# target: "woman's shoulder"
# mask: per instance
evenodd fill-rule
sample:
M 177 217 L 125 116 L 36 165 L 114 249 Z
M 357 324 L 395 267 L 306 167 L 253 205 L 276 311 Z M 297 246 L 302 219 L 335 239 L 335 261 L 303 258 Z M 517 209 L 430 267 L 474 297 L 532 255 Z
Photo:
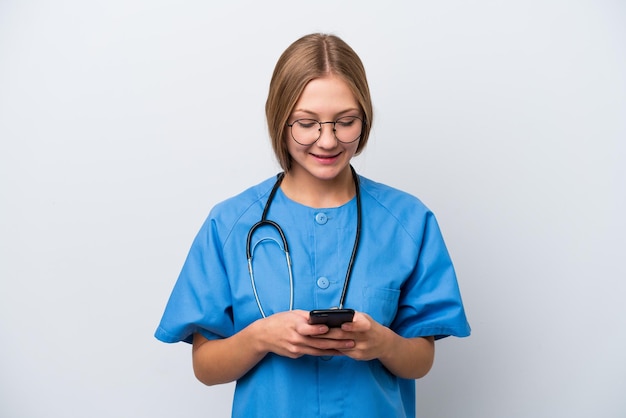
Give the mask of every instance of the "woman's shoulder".
M 232 224 L 251 210 L 262 206 L 261 201 L 268 196 L 276 180 L 275 175 L 239 193 L 216 204 L 211 210 L 209 214 L 209 219 L 216 220 L 226 224 Z
M 407 192 L 391 186 L 361 176 L 361 190 L 376 202 L 383 208 L 392 213 L 401 213 L 409 210 L 413 215 L 430 213 L 429 208 L 417 197 Z
M 362 177 L 361 186 L 363 205 L 368 216 L 380 228 L 383 223 L 389 228 L 393 228 L 394 225 L 404 231 L 411 240 L 419 246 L 426 230 L 432 227 L 437 227 L 435 215 L 419 198 L 407 192 Z

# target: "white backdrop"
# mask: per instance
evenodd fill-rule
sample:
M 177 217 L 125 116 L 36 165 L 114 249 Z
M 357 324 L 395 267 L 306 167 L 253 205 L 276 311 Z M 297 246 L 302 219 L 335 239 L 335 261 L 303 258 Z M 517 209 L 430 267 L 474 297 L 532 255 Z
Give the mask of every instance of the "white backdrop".
M 368 150 L 354 162 L 360 173 L 418 195 L 437 214 L 457 270 L 473 333 L 470 338 L 439 341 L 435 368 L 417 384 L 420 416 L 429 418 L 626 417 L 626 269 L 623 262 L 626 245 L 626 3 L 614 0 L 441 1 L 248 2 L 168 1 L 156 0 L 60 1 L 0 0 L 0 416 L 10 418 L 229 416 L 233 385 L 206 388 L 192 377 L 189 346 L 159 344 L 152 335 L 192 239 L 212 205 L 277 172 L 264 121 L 264 104 L 271 71 L 280 53 L 297 37 L 317 30 L 340 34 L 361 56 L 367 68 L 375 106 L 375 123 Z

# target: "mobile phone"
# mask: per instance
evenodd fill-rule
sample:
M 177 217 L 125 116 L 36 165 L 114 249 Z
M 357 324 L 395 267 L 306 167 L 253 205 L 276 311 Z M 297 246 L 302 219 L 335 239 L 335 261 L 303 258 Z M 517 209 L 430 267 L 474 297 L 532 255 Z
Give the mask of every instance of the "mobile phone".
M 324 324 L 331 328 L 340 327 L 344 322 L 352 322 L 355 311 L 352 309 L 322 309 L 320 310 L 314 310 L 310 311 L 310 318 L 309 322 L 312 324 Z

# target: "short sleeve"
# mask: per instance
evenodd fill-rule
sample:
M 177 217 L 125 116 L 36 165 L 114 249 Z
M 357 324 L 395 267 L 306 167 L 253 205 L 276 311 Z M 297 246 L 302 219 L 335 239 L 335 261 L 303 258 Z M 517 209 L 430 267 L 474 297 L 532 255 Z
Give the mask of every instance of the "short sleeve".
M 191 343 L 194 333 L 200 333 L 208 339 L 214 339 L 226 337 L 233 334 L 232 306 L 229 285 L 224 266 L 221 240 L 215 223 L 210 214 L 195 238 L 183 267 L 170 296 L 159 325 L 155 333 L 155 337 L 164 342 L 170 343 L 182 341 Z
M 425 215 L 424 227 L 417 260 L 414 270 L 402 289 L 397 315 L 391 327 L 399 334 L 408 337 L 418 337 L 433 336 L 438 339 L 450 336 L 465 337 L 470 335 L 470 327 L 467 320 L 454 268 L 437 222 L 432 212 L 428 211 Z

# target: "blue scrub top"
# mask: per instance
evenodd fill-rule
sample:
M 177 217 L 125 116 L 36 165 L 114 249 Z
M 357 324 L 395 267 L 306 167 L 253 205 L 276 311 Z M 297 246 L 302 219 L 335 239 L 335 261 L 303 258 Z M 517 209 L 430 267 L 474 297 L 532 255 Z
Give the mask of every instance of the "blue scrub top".
M 439 339 L 450 335 L 464 337 L 470 334 L 453 266 L 434 215 L 416 197 L 360 176 L 363 219 L 359 250 L 355 260 L 345 306 L 366 313 L 404 337 L 434 336 Z M 209 339 L 227 338 L 261 317 L 249 277 L 246 254 L 246 240 L 249 229 L 259 220 L 275 178 L 271 178 L 215 206 L 196 237 L 169 300 L 155 337 L 164 342 L 190 341 L 196 331 Z M 304 356 L 296 360 L 269 354 L 236 383 L 232 413 L 233 417 L 415 417 L 415 381 L 399 378 L 387 371 L 378 360 L 357 361 L 344 356 L 324 357 Z M 279 188 L 267 217 L 280 224 L 286 235 L 293 263 L 294 308 L 307 310 L 338 306 L 356 231 L 356 199 L 336 208 L 311 208 L 292 201 Z M 254 235 L 252 241 L 254 275 L 259 298 L 266 315 L 289 309 L 290 292 L 289 276 L 280 238 L 274 229 L 262 227 Z

